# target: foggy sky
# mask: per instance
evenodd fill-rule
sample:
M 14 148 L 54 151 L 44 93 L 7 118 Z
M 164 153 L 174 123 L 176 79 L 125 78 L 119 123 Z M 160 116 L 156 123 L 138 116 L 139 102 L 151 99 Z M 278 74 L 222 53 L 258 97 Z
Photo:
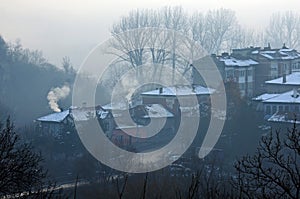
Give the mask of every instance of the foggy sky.
M 192 13 L 197 10 L 205 12 L 210 9 L 229 8 L 235 11 L 240 24 L 247 27 L 261 29 L 268 24 L 269 17 L 274 12 L 290 10 L 300 12 L 300 0 L 254 0 L 250 1 L 236 0 L 152 0 L 148 1 L 134 0 L 49 0 L 0 0 L 0 34 L 8 41 L 15 41 L 18 37 L 25 48 L 42 50 L 45 57 L 52 63 L 60 66 L 62 57 L 69 56 L 73 65 L 77 68 L 93 47 L 99 43 L 104 42 L 109 36 L 109 31 L 112 24 L 117 21 L 122 16 L 127 14 L 130 10 L 138 8 L 159 8 L 165 6 L 176 6 L 180 5 L 187 11 Z

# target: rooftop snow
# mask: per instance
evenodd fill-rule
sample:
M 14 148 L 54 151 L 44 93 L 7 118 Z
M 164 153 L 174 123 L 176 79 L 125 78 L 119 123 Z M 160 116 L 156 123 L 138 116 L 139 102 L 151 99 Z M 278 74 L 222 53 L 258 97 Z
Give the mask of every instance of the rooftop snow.
M 129 107 L 128 103 L 127 103 L 123 101 L 122 102 L 112 103 L 107 104 L 101 107 L 104 109 L 107 110 L 128 110 L 129 108 Z
M 95 117 L 95 112 L 96 114 L 95 109 L 70 107 L 68 110 L 61 112 L 54 113 L 38 118 L 37 121 L 48 122 L 61 122 L 69 115 L 71 115 L 74 120 L 77 121 L 86 121 L 90 119 L 91 117 Z M 97 110 L 97 115 L 102 119 L 104 119 L 107 115 L 108 113 L 109 112 L 101 109 L 99 110 Z M 71 109 L 72 110 L 70 114 L 70 109 Z
M 256 65 L 259 63 L 251 59 L 243 60 L 241 60 L 231 57 L 228 58 L 220 58 L 219 60 L 223 62 L 225 62 L 223 63 L 227 66 L 239 66 L 243 67 L 247 66 Z
M 294 123 L 295 121 L 295 114 L 293 113 L 287 114 L 289 113 L 278 113 L 278 112 L 274 114 L 268 119 L 268 122 L 279 122 L 290 123 Z M 300 121 L 296 121 L 297 124 L 300 124 Z M 296 117 L 297 119 L 297 116 Z
M 215 92 L 215 89 L 207 88 L 198 85 L 194 87 L 194 89 L 190 86 L 183 86 L 169 87 L 165 87 L 162 89 L 162 93 L 159 93 L 159 89 L 154 90 L 146 92 L 143 92 L 142 95 L 151 95 L 170 96 L 180 96 L 199 95 L 207 95 L 211 94 Z
M 264 53 L 259 53 L 266 58 L 270 59 L 274 59 L 274 57 L 268 54 Z
M 294 91 L 292 91 L 294 90 L 290 91 L 280 94 L 278 94 L 278 96 L 268 99 L 262 102 L 267 103 L 300 103 L 300 97 L 298 92 L 297 95 L 298 93 L 298 97 L 293 97 L 293 95 Z
M 274 84 L 291 85 L 295 85 L 300 86 L 300 72 L 294 72 L 294 73 L 287 75 L 286 76 L 286 81 L 287 82 L 283 83 L 283 77 L 282 77 L 275 79 L 267 81 L 264 83 L 270 84 Z
M 39 118 L 38 117 L 37 121 L 48 122 L 62 122 L 69 114 L 69 110 L 64 111 L 50 114 Z
M 95 109 L 94 111 L 82 109 L 73 109 L 71 114 L 72 114 L 73 119 L 76 121 L 88 121 L 91 117 L 95 117 Z
M 273 60 L 273 59 L 286 60 L 291 60 L 295 59 L 300 58 L 300 53 L 293 49 L 286 49 L 285 48 L 281 49 L 267 50 L 253 51 L 252 54 L 259 54 L 265 57 L 265 58 Z
M 144 118 L 160 118 L 173 117 L 174 115 L 163 107 L 162 105 L 158 104 L 147 104 L 149 105 L 145 105 L 145 109 L 147 110 L 148 115 L 145 115 Z
M 270 94 L 266 93 L 261 95 L 260 95 L 254 98 L 253 99 L 253 100 L 258 101 L 264 101 L 270 99 L 279 95 L 280 94 Z

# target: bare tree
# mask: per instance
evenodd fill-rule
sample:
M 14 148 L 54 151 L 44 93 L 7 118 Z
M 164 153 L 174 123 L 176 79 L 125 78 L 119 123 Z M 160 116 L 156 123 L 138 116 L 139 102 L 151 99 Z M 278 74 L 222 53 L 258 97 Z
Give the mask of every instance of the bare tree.
M 129 63 L 135 68 L 143 64 L 145 57 L 145 48 L 147 44 L 149 38 L 146 31 L 143 29 L 151 26 L 149 25 L 154 25 L 154 23 L 149 23 L 156 20 L 150 20 L 151 14 L 151 10 L 134 10 L 136 11 L 131 11 L 127 17 L 122 17 L 119 23 L 114 24 L 111 33 L 115 40 L 111 43 L 111 47 L 115 50 L 120 51 L 117 53 L 115 53 L 120 59 Z
M 75 71 L 73 67 L 69 57 L 67 56 L 66 56 L 62 58 L 62 66 L 65 72 L 69 74 L 75 73 Z
M 186 33 L 189 28 L 186 14 L 181 7 L 165 7 L 159 10 L 137 10 L 130 12 L 128 16 L 121 18 L 120 22 L 115 24 L 113 27 L 112 34 L 115 40 L 111 45 L 112 49 L 118 51 L 113 53 L 121 60 L 130 63 L 135 70 L 140 66 L 146 63 L 151 63 L 163 65 L 167 62 L 172 65 L 173 69 L 175 70 L 178 60 L 175 51 L 182 42 L 177 39 L 177 32 Z M 171 30 L 169 32 L 163 30 L 165 29 Z
M 265 35 L 261 32 L 262 31 L 245 28 L 239 25 L 235 25 L 237 26 L 233 29 L 233 32 L 230 39 L 229 44 L 230 49 L 237 48 L 243 48 L 251 46 L 261 46 L 265 45 L 264 36 Z
M 206 50 L 210 53 L 218 53 L 222 50 L 226 49 L 232 33 L 235 26 L 236 22 L 235 12 L 231 10 L 227 9 L 219 9 L 217 10 L 210 10 L 204 15 L 200 13 L 196 13 L 190 18 L 192 38 L 196 41 L 199 41 L 202 46 Z
M 266 30 L 267 37 L 271 44 L 275 46 L 276 47 L 281 47 L 284 42 L 287 46 L 291 48 L 299 49 L 300 45 L 300 15 L 297 13 L 290 11 L 288 11 L 283 13 L 279 12 L 273 14 L 270 19 L 269 25 Z
M 246 155 L 236 162 L 235 167 L 237 172 L 236 179 L 234 179 L 234 187 L 238 190 L 240 197 L 249 198 L 300 198 L 300 132 L 296 127 L 296 122 L 293 128 L 285 134 L 278 131 L 275 134 L 271 132 L 269 135 L 262 137 L 255 155 Z
M 3 197 L 8 195 L 15 197 L 21 197 L 21 195 L 32 198 L 50 198 L 54 196 L 54 184 L 45 181 L 47 176 L 45 169 L 41 165 L 42 158 L 41 155 L 34 152 L 33 151 L 30 145 L 21 142 L 20 137 L 16 133 L 13 126 L 8 118 L 5 126 L 1 125 L 0 128 L 1 129 L 0 136 L 0 196 Z
M 120 179 L 118 176 L 116 179 L 117 192 L 118 196 L 119 199 L 122 199 L 124 195 L 126 186 L 127 184 L 128 178 L 128 174 L 125 174 L 120 177 L 123 177 L 124 181 L 123 179 L 123 183 L 124 184 L 120 185 Z
M 208 25 L 207 30 L 209 33 L 209 43 L 207 44 L 209 48 L 208 52 L 213 52 L 218 54 L 220 51 L 227 47 L 227 43 L 232 33 L 232 30 L 236 21 L 235 12 L 231 10 L 227 9 L 220 9 L 218 10 L 213 10 L 208 12 L 206 17 L 207 23 Z

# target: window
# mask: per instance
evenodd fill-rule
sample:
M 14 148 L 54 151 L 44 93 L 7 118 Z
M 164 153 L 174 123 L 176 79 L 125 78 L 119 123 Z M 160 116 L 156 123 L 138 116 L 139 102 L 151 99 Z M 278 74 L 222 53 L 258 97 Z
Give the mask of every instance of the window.
M 285 106 L 285 112 L 289 112 L 289 106 Z
M 295 108 L 295 113 L 299 113 L 299 106 L 296 105 Z
M 266 108 L 266 114 L 269 114 L 267 115 L 271 114 L 271 109 L 269 105 L 267 105 Z
M 245 89 L 245 83 L 240 83 L 239 86 L 240 89 L 243 90 Z
M 245 71 L 243 70 L 241 71 L 240 72 L 240 77 L 244 77 L 245 75 Z
M 247 70 L 248 76 L 252 76 L 252 70 L 248 70 L 248 72 Z
M 277 110 L 277 106 L 272 106 L 272 114 L 276 113 Z
M 279 112 L 283 112 L 283 106 L 279 106 Z
M 226 78 L 232 78 L 233 76 L 233 70 L 227 70 L 226 73 Z
M 277 71 L 277 68 L 271 68 L 271 71 Z
M 248 87 L 249 91 L 251 89 L 253 89 L 253 84 L 252 83 L 248 83 Z

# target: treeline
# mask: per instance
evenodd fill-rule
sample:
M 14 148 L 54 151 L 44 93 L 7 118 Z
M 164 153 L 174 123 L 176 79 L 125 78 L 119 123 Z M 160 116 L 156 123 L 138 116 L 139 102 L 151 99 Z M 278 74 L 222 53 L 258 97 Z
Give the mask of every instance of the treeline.
M 14 117 L 16 125 L 22 125 L 32 121 L 42 115 L 50 112 L 47 99 L 47 94 L 52 87 L 60 86 L 67 82 L 71 84 L 73 81 L 75 76 L 75 72 L 71 64 L 69 59 L 65 57 L 62 62 L 62 66 L 59 68 L 51 64 L 45 59 L 40 51 L 32 51 L 23 47 L 19 41 L 12 43 L 7 43 L 0 35 L 0 103 L 2 118 L 9 114 Z M 61 107 L 70 106 L 70 97 L 61 103 Z
M 163 28 L 178 31 L 188 36 L 196 42 L 199 42 L 207 52 L 217 54 L 224 51 L 228 51 L 233 48 L 243 48 L 252 45 L 264 46 L 269 43 L 274 47 L 281 47 L 284 42 L 288 47 L 298 49 L 300 48 L 300 13 L 289 11 L 273 13 L 269 19 L 269 24 L 261 29 L 247 28 L 247 24 L 240 24 L 234 10 L 228 9 L 220 9 L 210 10 L 206 12 L 201 12 L 197 11 L 193 13 L 189 13 L 181 7 L 167 7 L 169 6 L 158 9 L 142 9 L 132 10 L 128 15 L 121 17 L 121 19 L 113 25 L 111 31 L 112 35 L 137 28 L 153 27 Z M 139 36 L 136 41 L 142 41 Z M 136 42 L 136 44 L 145 44 L 142 42 Z
M 269 43 L 272 48 L 280 48 L 285 44 L 288 48 L 300 49 L 300 13 L 288 11 L 284 12 L 274 13 L 270 18 L 269 24 L 262 29 L 256 29 L 246 28 L 245 24 L 240 24 L 234 11 L 229 9 L 224 9 L 210 10 L 207 12 L 199 12 L 189 13 L 181 7 L 163 7 L 158 9 L 141 9 L 133 10 L 126 15 L 122 16 L 111 28 L 111 34 L 114 39 L 109 46 L 108 52 L 116 55 L 118 59 L 110 66 L 107 79 L 102 82 L 105 87 L 112 89 L 123 74 L 131 68 L 135 69 L 145 64 L 153 64 L 157 66 L 154 71 L 152 76 L 156 76 L 162 68 L 158 66 L 168 65 L 175 69 L 183 75 L 188 78 L 191 70 L 190 64 L 191 60 L 195 61 L 207 54 L 219 54 L 223 52 L 230 52 L 231 49 L 253 46 L 266 47 Z M 208 52 L 204 53 L 203 49 Z

